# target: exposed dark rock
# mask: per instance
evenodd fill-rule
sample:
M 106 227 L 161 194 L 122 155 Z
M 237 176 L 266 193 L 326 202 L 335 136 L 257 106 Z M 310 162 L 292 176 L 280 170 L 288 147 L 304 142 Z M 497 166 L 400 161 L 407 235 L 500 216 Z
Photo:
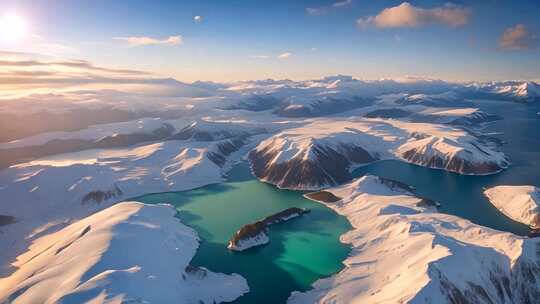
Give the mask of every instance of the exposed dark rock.
M 56 250 L 55 255 L 57 255 L 63 251 L 74 243 L 79 239 L 89 232 L 90 232 L 92 226 L 88 225 L 81 232 L 75 239 L 65 244 Z
M 472 163 L 464 159 L 456 157 L 448 159 L 444 159 L 441 157 L 436 155 L 430 156 L 420 153 L 414 149 L 403 152 L 402 155 L 403 158 L 412 163 L 432 168 L 437 168 L 462 174 L 492 174 L 498 172 L 506 167 L 508 164 L 507 162 L 502 166 L 494 162 Z M 478 148 L 480 152 L 488 153 Z
M 369 112 L 365 114 L 365 117 L 370 118 L 402 118 L 411 115 L 411 112 L 402 109 L 396 108 L 390 108 L 388 109 L 379 109 Z
M 358 146 L 341 144 L 342 145 L 332 147 L 315 145 L 311 148 L 314 156 L 314 159 L 292 159 L 283 163 L 273 164 L 269 163 L 276 155 L 278 151 L 271 151 L 271 146 L 259 151 L 254 150 L 249 153 L 249 159 L 254 175 L 258 178 L 276 185 L 282 188 L 313 190 L 319 189 L 322 187 L 339 185 L 352 179 L 349 169 L 351 165 L 368 163 L 377 160 L 364 149 Z
M 108 190 L 104 191 L 100 190 L 92 191 L 88 193 L 82 198 L 81 202 L 84 204 L 91 202 L 100 203 L 122 195 L 123 193 L 120 188 L 116 185 L 114 185 L 113 189 Z
M 341 200 L 342 198 L 336 196 L 332 193 L 328 191 L 322 190 L 320 191 L 308 193 L 304 195 L 305 197 L 313 200 L 322 202 L 327 203 L 331 203 L 336 202 Z
M 2 226 L 14 223 L 15 221 L 15 217 L 11 216 L 4 215 L 0 215 L 0 226 Z
M 201 279 L 207 276 L 207 271 L 205 268 L 188 265 L 185 269 L 186 274 L 193 276 L 197 276 L 196 277 Z
M 414 187 L 402 182 L 388 178 L 378 177 L 378 180 L 383 184 L 387 186 L 391 189 L 394 190 L 398 189 L 412 193 L 414 193 L 415 189 Z
M 435 207 L 437 208 L 441 206 L 439 202 L 433 200 L 428 198 L 418 197 L 421 198 L 421 201 L 416 204 L 417 207 Z
M 269 226 L 290 220 L 290 219 L 298 217 L 304 214 L 309 212 L 309 210 L 301 208 L 293 207 L 294 208 L 289 208 L 269 216 L 263 219 L 253 223 L 248 224 L 244 226 L 236 232 L 234 236 L 230 239 L 228 247 L 236 250 L 239 248 L 241 250 L 243 249 L 239 247 L 241 241 L 250 239 L 255 237 L 261 234 L 266 232 Z
M 206 156 L 214 163 L 220 167 L 223 167 L 225 164 L 228 156 L 234 152 L 238 151 L 241 147 L 245 145 L 245 140 L 241 138 L 237 138 L 228 140 L 218 143 L 217 148 L 218 152 L 208 152 Z

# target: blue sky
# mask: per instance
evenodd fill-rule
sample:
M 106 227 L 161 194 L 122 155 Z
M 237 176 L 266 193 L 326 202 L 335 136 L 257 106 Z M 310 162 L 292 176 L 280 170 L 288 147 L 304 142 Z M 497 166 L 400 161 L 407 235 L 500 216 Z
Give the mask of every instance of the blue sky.
M 540 79 L 540 1 L 456 1 L 451 4 L 446 1 L 412 1 L 405 7 L 402 1 L 331 0 L 327 1 L 182 1 L 102 0 L 86 1 L 64 0 L 16 1 L 4 0 L 0 5 L 1 14 L 15 12 L 24 19 L 33 40 L 25 44 L 21 42 L 1 45 L 2 49 L 14 49 L 38 53 L 48 53 L 67 58 L 89 60 L 97 64 L 148 70 L 185 81 L 204 80 L 224 81 L 269 78 L 309 79 L 334 74 L 346 74 L 365 79 L 410 75 L 455 80 Z M 385 9 L 395 8 L 391 16 L 380 16 Z M 201 20 L 195 21 L 194 16 L 201 16 Z M 167 38 L 181 36 L 168 42 Z

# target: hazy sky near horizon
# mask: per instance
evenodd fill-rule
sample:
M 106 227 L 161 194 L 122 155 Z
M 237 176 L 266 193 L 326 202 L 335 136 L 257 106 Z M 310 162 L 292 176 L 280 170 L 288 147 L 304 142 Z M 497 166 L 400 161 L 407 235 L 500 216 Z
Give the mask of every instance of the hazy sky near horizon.
M 307 79 L 336 74 L 345 74 L 365 79 L 374 79 L 408 75 L 457 81 L 523 79 L 540 79 L 540 2 L 536 0 L 508 1 L 491 0 L 479 1 L 384 1 L 348 0 L 290 1 L 285 0 L 265 1 L 216 0 L 212 1 L 72 0 L 1 0 L 0 6 L 0 35 L 0 50 L 41 54 L 51 58 L 83 59 L 99 65 L 144 70 L 185 81 L 205 80 L 226 81 L 271 78 Z M 22 33 L 5 32 L 18 30 Z

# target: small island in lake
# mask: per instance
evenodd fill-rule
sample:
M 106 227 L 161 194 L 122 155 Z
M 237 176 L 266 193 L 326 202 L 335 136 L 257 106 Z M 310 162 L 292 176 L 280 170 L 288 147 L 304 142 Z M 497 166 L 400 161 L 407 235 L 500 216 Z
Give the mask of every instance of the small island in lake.
M 227 248 L 237 251 L 242 251 L 247 249 L 253 247 L 265 244 L 269 242 L 269 239 L 266 233 L 269 226 L 275 224 L 287 221 L 294 218 L 301 216 L 306 213 L 310 212 L 310 210 L 302 208 L 292 207 L 276 213 L 256 222 L 248 224 L 239 229 L 229 241 Z

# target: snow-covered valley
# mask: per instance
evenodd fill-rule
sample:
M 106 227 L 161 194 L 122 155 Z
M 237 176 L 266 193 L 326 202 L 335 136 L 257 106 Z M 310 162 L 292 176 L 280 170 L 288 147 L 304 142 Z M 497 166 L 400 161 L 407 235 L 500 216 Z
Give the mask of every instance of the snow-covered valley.
M 0 143 L 0 270 L 0 302 L 77 302 L 82 299 L 163 302 L 179 301 L 189 303 L 231 301 L 247 291 L 249 283 L 238 275 L 222 274 L 188 266 L 198 247 L 198 233 L 173 218 L 174 212 L 167 206 L 148 206 L 137 203 L 117 203 L 148 193 L 182 191 L 223 182 L 232 166 L 246 158 L 256 178 L 281 188 L 300 190 L 325 189 L 341 200 L 326 204 L 348 218 L 355 229 L 341 238 L 353 248 L 342 272 L 316 283 L 313 291 L 292 294 L 289 302 L 382 303 L 490 303 L 510 303 L 535 298 L 540 292 L 537 286 L 523 281 L 540 278 L 535 241 L 492 230 L 453 216 L 436 213 L 433 209 L 417 206 L 419 199 L 404 190 L 390 188 L 375 177 L 370 176 L 351 182 L 353 169 L 380 160 L 394 160 L 466 175 L 494 175 L 510 166 L 512 160 L 501 151 L 500 142 L 481 132 L 483 125 L 502 118 L 475 108 L 471 100 L 478 97 L 532 102 L 539 98 L 536 83 L 460 84 L 421 79 L 364 81 L 344 75 L 308 81 L 254 81 L 223 84 L 181 84 L 182 97 L 151 95 L 146 102 L 143 95 L 117 92 L 113 95 L 92 93 L 88 100 L 78 92 L 64 93 L 59 114 L 112 106 L 123 111 L 133 111 L 134 119 L 84 126 L 77 129 L 46 131 Z M 503 209 L 507 199 L 501 194 L 493 194 L 493 204 L 514 219 L 535 227 L 531 204 L 518 206 L 520 214 Z M 27 110 L 43 111 L 35 96 L 30 96 L 15 106 L 0 108 L 11 115 L 22 115 Z M 174 260 L 174 264 L 164 268 L 148 259 L 149 254 L 162 261 Z M 65 263 L 79 264 L 68 272 L 59 271 Z M 137 253 L 122 261 L 119 257 L 124 250 Z M 269 241 L 264 235 L 258 235 L 254 245 Z M 66 284 L 53 292 L 49 287 L 62 281 Z M 473 268 L 457 267 L 458 263 L 466 263 Z

